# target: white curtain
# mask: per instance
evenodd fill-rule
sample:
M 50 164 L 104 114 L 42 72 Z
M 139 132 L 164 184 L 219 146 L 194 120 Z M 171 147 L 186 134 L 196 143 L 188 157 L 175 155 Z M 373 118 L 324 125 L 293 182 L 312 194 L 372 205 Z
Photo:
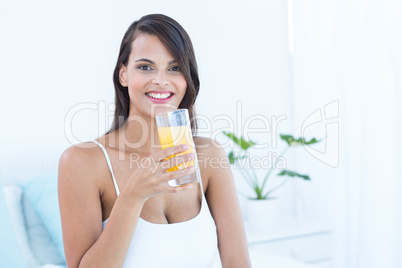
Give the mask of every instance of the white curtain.
M 296 126 L 300 126 L 309 114 L 333 101 L 339 100 L 339 117 L 334 119 L 339 123 L 339 165 L 335 168 L 325 164 L 303 159 L 298 160 L 298 166 L 314 171 L 312 185 L 300 186 L 296 189 L 296 201 L 300 203 L 302 208 L 299 212 L 305 216 L 328 221 L 333 229 L 333 259 L 334 267 L 360 267 L 364 268 L 377 267 L 402 267 L 402 138 L 402 0 L 334 0 L 322 1 L 316 0 L 300 1 L 289 1 L 293 11 L 293 34 L 289 40 L 294 46 L 293 65 L 294 114 Z

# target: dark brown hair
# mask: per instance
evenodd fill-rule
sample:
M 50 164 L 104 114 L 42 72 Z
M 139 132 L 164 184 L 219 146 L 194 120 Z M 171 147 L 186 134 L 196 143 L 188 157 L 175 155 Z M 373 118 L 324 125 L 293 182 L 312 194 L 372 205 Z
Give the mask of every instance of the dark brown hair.
M 133 22 L 127 30 L 122 40 L 117 62 L 113 74 L 113 80 L 115 91 L 115 110 L 113 122 L 111 127 L 107 134 L 118 129 L 125 124 L 129 114 L 129 105 L 130 101 L 127 87 L 123 87 L 120 83 L 119 76 L 119 72 L 122 66 L 127 66 L 132 47 L 132 43 L 139 33 L 144 33 L 157 36 L 177 62 L 187 82 L 187 87 L 186 92 L 178 108 L 184 108 L 188 109 L 193 135 L 195 135 L 197 130 L 197 124 L 194 104 L 198 94 L 200 85 L 198 74 L 198 70 L 194 50 L 190 38 L 182 26 L 177 22 L 168 16 L 160 14 L 152 14 L 141 17 L 138 21 Z

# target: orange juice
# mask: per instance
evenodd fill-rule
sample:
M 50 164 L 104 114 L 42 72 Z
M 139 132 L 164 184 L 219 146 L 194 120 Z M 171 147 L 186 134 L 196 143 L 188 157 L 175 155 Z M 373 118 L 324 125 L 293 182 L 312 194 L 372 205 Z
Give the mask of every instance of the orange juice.
M 188 153 L 196 153 L 195 147 L 192 135 L 188 110 L 186 109 L 179 109 L 172 111 L 164 112 L 156 114 L 155 118 L 158 130 L 159 137 L 162 149 L 164 149 L 178 145 L 187 144 L 191 147 L 187 151 L 167 157 L 167 159 Z M 201 180 L 196 154 L 195 158 L 182 164 L 176 163 L 172 164 L 175 165 L 165 171 L 169 172 L 182 170 L 190 166 L 194 166 L 197 170 L 189 174 L 169 181 L 169 185 L 178 187 L 190 184 L 199 183 Z M 173 158 L 172 160 L 177 160 L 177 158 Z
M 165 159 L 168 159 L 178 155 L 182 155 L 188 153 L 195 153 L 194 144 L 189 125 L 183 125 L 181 126 L 158 127 L 158 132 L 162 149 L 164 149 L 178 145 L 183 144 L 187 144 L 191 147 L 187 151 L 177 154 L 170 156 Z M 181 170 L 189 166 L 194 166 L 194 159 L 187 162 L 173 167 L 166 171 L 169 172 L 177 170 Z

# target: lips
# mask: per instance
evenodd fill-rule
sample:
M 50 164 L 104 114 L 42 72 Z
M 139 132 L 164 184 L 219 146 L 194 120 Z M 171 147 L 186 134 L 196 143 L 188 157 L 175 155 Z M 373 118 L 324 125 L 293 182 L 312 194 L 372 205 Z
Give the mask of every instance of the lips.
M 167 91 L 150 91 L 145 94 L 152 102 L 157 103 L 166 103 L 170 101 L 173 98 L 174 94 L 173 92 Z

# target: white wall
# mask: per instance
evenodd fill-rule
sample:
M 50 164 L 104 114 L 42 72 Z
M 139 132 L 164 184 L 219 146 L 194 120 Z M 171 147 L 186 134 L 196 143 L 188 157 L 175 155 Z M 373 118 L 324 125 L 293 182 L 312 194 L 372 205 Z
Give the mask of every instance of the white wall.
M 0 53 L 0 77 L 2 121 L 5 128 L 1 133 L 1 139 L 53 138 L 63 137 L 64 118 L 68 110 L 78 103 L 105 101 L 112 104 L 114 95 L 111 77 L 121 39 L 125 31 L 131 22 L 148 13 L 163 13 L 171 16 L 180 22 L 189 33 L 193 41 L 200 69 L 201 87 L 198 105 L 199 113 L 212 117 L 219 114 L 235 115 L 236 101 L 242 100 L 245 118 L 257 113 L 265 115 L 289 113 L 289 100 L 287 44 L 286 7 L 283 3 L 265 3 L 261 1 L 243 1 L 236 3 L 228 1 L 188 3 L 188 1 L 156 1 L 149 5 L 137 5 L 131 1 L 93 3 L 89 2 L 73 1 L 57 4 L 52 1 L 40 1 L 34 3 L 30 1 L 10 2 L 0 3 L 0 27 L 1 32 Z M 73 123 L 74 132 L 82 140 L 91 139 L 97 135 L 97 113 L 88 111 L 78 114 Z
M 332 226 L 333 236 L 334 267 L 402 267 L 402 232 L 401 177 L 400 160 L 402 156 L 402 129 L 401 125 L 402 111 L 401 87 L 402 83 L 402 30 L 402 2 L 395 0 L 308 1 L 294 1 L 295 13 L 295 41 L 294 74 L 295 84 L 293 95 L 296 99 L 294 109 L 294 125 L 299 127 L 312 111 L 321 108 L 335 100 L 339 100 L 339 115 L 327 120 L 326 114 L 322 108 L 323 122 L 312 125 L 307 134 L 319 133 L 329 139 L 338 136 L 334 142 L 338 147 L 339 161 L 336 169 L 309 156 L 296 155 L 298 167 L 307 169 L 315 181 L 310 185 L 297 185 L 298 198 L 303 206 L 303 216 L 316 219 L 329 220 Z M 328 131 L 325 127 L 330 125 L 339 127 L 339 131 Z M 321 146 L 321 152 L 325 152 L 325 147 Z

